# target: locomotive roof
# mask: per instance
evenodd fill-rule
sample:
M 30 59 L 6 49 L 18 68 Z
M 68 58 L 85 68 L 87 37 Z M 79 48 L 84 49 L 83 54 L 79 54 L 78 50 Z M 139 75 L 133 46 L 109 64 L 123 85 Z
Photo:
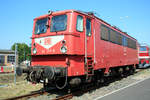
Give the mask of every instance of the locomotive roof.
M 121 31 L 120 29 L 115 26 L 110 25 L 110 24 L 100 18 L 96 16 L 95 16 L 93 12 L 86 12 L 78 10 L 71 9 L 73 10 L 66 10 L 53 12 L 52 10 L 52 14 L 54 15 L 57 15 L 65 13 L 74 12 L 80 13 L 85 15 L 88 16 L 93 17 L 94 19 L 94 17 L 102 22 L 108 26 L 113 29 L 115 29 L 120 32 L 128 36 L 137 41 L 137 40 L 129 35 L 125 32 Z M 47 15 L 40 16 L 34 19 L 34 20 L 43 18 L 48 16 L 50 14 L 45 14 Z
M 121 31 L 120 29 L 115 26 L 110 25 L 110 24 L 96 16 L 91 12 L 86 12 L 78 11 L 74 11 L 80 13 L 91 16 L 91 15 L 95 17 L 96 18 L 110 27 L 119 31 L 120 32 L 125 34 L 135 40 L 136 40 L 136 39 L 129 35 L 125 32 Z
M 3 49 L 0 49 L 0 53 L 4 53 L 13 54 L 16 52 L 12 50 Z
M 140 46 L 144 46 L 150 48 L 150 44 L 149 46 L 147 43 L 140 43 Z

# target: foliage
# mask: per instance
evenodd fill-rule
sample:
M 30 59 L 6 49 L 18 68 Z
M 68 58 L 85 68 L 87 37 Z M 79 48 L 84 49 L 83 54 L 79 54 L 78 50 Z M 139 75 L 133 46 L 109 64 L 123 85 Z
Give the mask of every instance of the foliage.
M 19 59 L 18 60 L 20 64 L 21 62 L 27 60 L 31 60 L 31 55 L 30 57 L 31 53 L 31 47 L 30 47 L 26 44 L 24 43 L 14 43 L 11 48 L 11 49 L 15 51 L 15 45 L 17 44 L 17 51 L 19 58 L 18 56 Z

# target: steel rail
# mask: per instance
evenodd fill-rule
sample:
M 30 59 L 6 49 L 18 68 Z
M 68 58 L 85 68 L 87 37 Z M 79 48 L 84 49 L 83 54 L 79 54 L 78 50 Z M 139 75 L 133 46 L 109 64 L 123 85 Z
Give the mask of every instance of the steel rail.
M 100 85 L 96 85 L 93 83 L 91 84 L 84 85 L 82 88 L 83 88 L 82 90 L 79 86 L 80 89 L 78 91 L 78 89 L 74 91 L 71 93 L 69 93 L 65 95 L 56 97 L 57 98 L 51 100 L 68 100 L 73 98 L 73 96 L 80 95 L 91 91 L 99 88 L 102 86 L 103 86 L 102 83 L 100 87 Z M 136 73 L 143 71 L 143 69 L 139 69 L 135 71 L 137 72 Z M 111 83 L 115 81 L 116 81 L 116 78 L 112 80 L 107 83 Z M 126 75 L 129 76 L 131 75 Z
M 101 87 L 100 85 L 96 85 L 93 83 L 85 85 L 83 85 L 81 90 L 81 87 L 78 88 L 80 89 L 77 88 L 70 93 L 68 93 L 62 96 L 59 96 L 52 100 L 66 100 L 74 98 L 72 97 L 74 96 L 83 94 L 88 92 L 92 90 L 94 90 Z M 49 91 L 53 90 L 51 91 L 55 90 L 53 89 L 49 90 L 44 90 L 39 91 L 24 95 L 10 98 L 6 99 L 3 100 L 17 100 L 24 99 L 28 99 L 32 97 L 36 97 L 41 95 L 48 94 L 48 91 Z M 143 71 L 145 69 L 139 69 L 135 71 L 137 72 L 136 73 Z M 111 83 L 117 80 L 115 78 L 114 80 L 107 83 Z M 101 85 L 103 86 L 102 83 Z
M 5 74 L 14 73 L 14 71 L 10 71 L 12 72 L 0 72 L 0 74 Z
M 60 96 L 52 100 L 65 100 L 72 99 L 74 95 L 71 93 L 69 94 L 65 94 L 67 95 Z
M 28 99 L 32 97 L 36 97 L 41 95 L 48 94 L 48 91 L 42 90 L 43 91 L 39 91 L 28 94 L 23 95 L 15 97 L 4 99 L 5 100 L 17 100 L 24 99 Z

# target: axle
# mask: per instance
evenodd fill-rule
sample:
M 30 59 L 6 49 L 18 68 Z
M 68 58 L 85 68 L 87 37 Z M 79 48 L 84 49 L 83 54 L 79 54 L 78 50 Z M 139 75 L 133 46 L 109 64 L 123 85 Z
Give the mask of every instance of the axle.
M 67 76 L 66 75 L 66 68 L 64 67 L 59 67 L 43 66 L 30 66 L 26 68 L 17 67 L 16 72 L 19 77 L 20 75 L 21 77 L 22 73 L 26 73 L 27 75 L 27 80 L 34 83 L 38 83 L 48 80 L 48 82 L 56 81 L 57 80 L 61 77 Z

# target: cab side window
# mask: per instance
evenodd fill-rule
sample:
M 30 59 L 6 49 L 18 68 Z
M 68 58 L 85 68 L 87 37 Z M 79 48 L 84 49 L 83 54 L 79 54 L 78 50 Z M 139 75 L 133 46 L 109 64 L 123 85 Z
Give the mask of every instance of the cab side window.
M 91 19 L 87 18 L 86 21 L 86 34 L 87 36 L 91 36 L 92 35 L 91 32 Z
M 77 17 L 77 22 L 76 27 L 77 31 L 82 32 L 83 30 L 83 17 L 79 15 Z

